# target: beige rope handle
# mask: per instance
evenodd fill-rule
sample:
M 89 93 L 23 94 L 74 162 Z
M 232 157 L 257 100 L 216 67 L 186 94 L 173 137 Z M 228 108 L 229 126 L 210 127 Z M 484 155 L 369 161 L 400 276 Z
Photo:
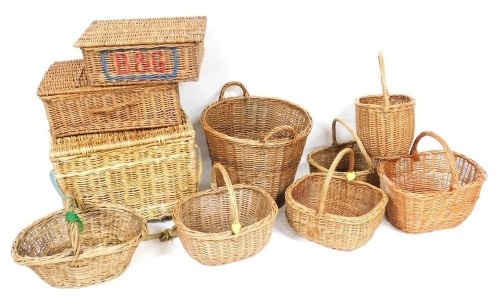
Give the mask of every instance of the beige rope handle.
M 383 92 L 384 103 L 385 107 L 385 112 L 388 112 L 390 104 L 390 96 L 388 92 L 385 74 L 385 67 L 383 55 L 381 51 L 379 51 L 378 57 L 380 70 L 380 74 Z
M 226 90 L 231 87 L 234 86 L 240 87 L 242 90 L 244 98 L 249 96 L 249 94 L 246 88 L 241 82 L 236 81 L 232 81 L 227 83 L 222 87 L 222 88 L 219 95 L 219 101 L 222 100 L 226 99 L 225 94 Z
M 450 166 L 452 175 L 451 180 L 451 188 L 452 190 L 456 189 L 459 185 L 458 171 L 456 165 L 455 157 L 453 153 L 447 144 L 442 137 L 433 132 L 427 131 L 422 131 L 416 138 L 410 150 L 410 154 L 417 162 L 420 158 L 417 148 L 419 142 L 423 137 L 428 136 L 432 137 L 439 142 L 444 149 L 445 155 L 448 162 Z
M 93 114 L 102 113 L 107 114 L 126 107 L 131 106 L 137 105 L 140 102 L 137 100 L 133 100 L 126 102 L 109 106 L 110 107 L 100 108 L 91 109 L 90 108 L 89 113 Z
M 233 220 L 232 224 L 231 229 L 234 235 L 237 235 L 241 229 L 241 225 L 239 221 L 239 217 L 237 204 L 235 195 L 232 183 L 228 173 L 224 167 L 219 163 L 215 163 L 213 166 L 211 176 L 211 187 L 214 191 L 217 187 L 217 170 L 221 173 L 228 191 L 230 203 L 230 215 Z
M 73 262 L 77 260 L 81 250 L 80 227 L 81 222 L 73 221 L 68 221 L 68 214 L 71 213 L 79 219 L 79 218 L 75 211 L 76 205 L 77 204 L 76 200 L 71 197 L 65 197 L 65 207 L 66 213 L 65 213 L 67 224 L 70 241 L 72 248 L 74 256 Z
M 332 163 L 326 175 L 326 177 L 322 187 L 322 190 L 320 196 L 320 202 L 318 212 L 318 216 L 322 216 L 324 212 L 326 198 L 328 193 L 328 189 L 332 178 L 337 166 L 343 157 L 347 154 L 349 154 L 349 162 L 348 173 L 346 174 L 347 180 L 351 181 L 355 178 L 354 171 L 354 162 L 355 164 L 354 155 L 354 151 L 350 148 L 346 148 L 341 150 L 336 157 Z
M 332 146 L 338 146 L 338 143 L 336 139 L 336 125 L 334 125 L 338 122 L 342 124 L 351 134 L 354 138 L 360 150 L 368 164 L 369 167 L 372 172 L 374 168 L 373 160 L 372 162 L 372 160 L 358 136 L 356 132 L 347 122 L 340 118 L 335 118 L 332 123 Z
M 287 132 L 292 136 L 291 138 L 292 140 L 296 138 L 297 137 L 297 133 L 295 129 L 292 126 L 288 125 L 283 125 L 275 127 L 268 132 L 261 140 L 261 142 L 266 142 L 274 135 L 280 132 Z

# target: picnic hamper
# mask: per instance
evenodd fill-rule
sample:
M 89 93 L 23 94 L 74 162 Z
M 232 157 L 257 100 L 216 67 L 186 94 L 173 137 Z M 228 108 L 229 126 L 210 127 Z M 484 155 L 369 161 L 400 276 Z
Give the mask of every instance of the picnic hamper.
M 241 184 L 233 185 L 227 172 L 221 164 L 215 163 L 212 168 L 211 181 L 211 189 L 192 194 L 183 199 L 174 207 L 173 218 L 181 243 L 191 257 L 200 263 L 206 265 L 222 265 L 251 257 L 261 251 L 270 239 L 277 214 L 278 208 L 273 198 L 261 188 L 255 186 Z M 221 173 L 225 186 L 217 186 L 217 172 Z
M 152 129 L 134 130 L 118 132 L 81 135 L 61 138 L 52 138 L 50 153 L 50 158 L 57 182 L 64 193 L 69 193 L 80 198 L 79 202 L 83 204 L 85 208 L 106 202 L 126 205 L 142 214 L 147 220 L 160 219 L 170 216 L 174 204 L 180 199 L 191 193 L 197 192 L 201 173 L 201 163 L 199 159 L 199 151 L 195 143 L 195 133 L 191 123 L 184 112 L 182 125 Z
M 204 53 L 204 40 L 207 18 L 203 16 L 187 17 L 151 18 L 135 19 L 101 20 L 93 21 L 76 42 L 74 46 L 82 49 L 87 75 L 92 85 L 101 86 L 106 85 L 139 84 L 149 81 L 176 82 L 194 81 L 198 80 Z
M 387 208 L 387 217 L 389 222 L 400 230 L 411 233 L 421 233 L 456 227 L 466 220 L 472 211 L 479 197 L 482 186 L 487 177 L 486 173 L 480 165 L 468 157 L 451 150 L 443 138 L 433 132 L 425 131 L 418 135 L 413 144 L 409 154 L 396 159 L 380 161 L 377 169 L 379 174 L 381 188 L 389 195 L 389 202 Z M 438 141 L 444 150 L 434 150 L 422 152 L 418 152 L 417 147 L 421 139 L 426 136 L 431 137 Z
M 181 124 L 182 119 L 178 85 L 158 82 L 131 86 L 93 87 L 87 78 L 83 60 L 56 61 L 48 69 L 38 88 L 38 94 L 44 105 L 49 123 L 52 136 L 59 137 L 84 134 L 170 126 Z
M 309 240 L 330 248 L 342 250 L 354 250 L 366 244 L 371 238 L 383 219 L 388 199 L 386 194 L 377 187 L 362 181 L 352 181 L 355 177 L 354 170 L 354 151 L 350 148 L 346 148 L 339 152 L 329 169 L 328 173 L 319 172 L 306 175 L 290 185 L 286 192 L 285 214 L 289 224 L 297 234 Z M 348 173 L 341 176 L 336 176 L 334 171 L 345 154 L 349 154 L 349 166 Z
M 380 72 L 383 91 L 383 95 L 372 95 L 360 97 L 355 100 L 355 107 L 356 129 L 359 137 L 370 157 L 379 159 L 388 158 L 393 158 L 407 153 L 412 143 L 414 137 L 415 123 L 415 100 L 411 96 L 399 94 L 388 94 L 385 76 L 385 68 L 382 54 L 379 52 L 379 58 Z
M 379 186 L 379 179 L 373 161 L 366 151 L 364 146 L 354 130 L 347 122 L 339 118 L 335 118 L 332 123 L 332 145 L 315 149 L 308 154 L 307 159 L 311 173 L 318 172 L 322 172 L 327 173 L 330 166 L 335 158 L 342 149 L 346 148 L 350 148 L 354 151 L 355 159 L 354 171 L 355 171 L 357 181 L 363 181 L 371 184 L 377 187 Z M 337 143 L 336 124 L 337 122 L 342 124 L 349 132 L 354 139 L 343 143 Z M 348 171 L 349 161 L 348 155 L 346 156 L 339 161 L 335 175 L 339 176 Z
M 147 223 L 141 215 L 123 206 L 112 204 L 106 204 L 89 208 L 84 210 L 75 208 L 74 199 L 66 199 L 65 208 L 37 220 L 20 232 L 13 243 L 11 253 L 13 259 L 16 263 L 29 267 L 43 280 L 51 286 L 61 288 L 72 288 L 83 287 L 105 282 L 115 278 L 122 274 L 128 266 L 138 245 L 148 233 Z
M 286 189 L 293 181 L 303 153 L 305 143 L 312 128 L 312 120 L 310 114 L 303 108 L 286 100 L 269 97 L 250 96 L 244 85 L 239 82 L 228 82 L 222 87 L 218 100 L 204 109 L 201 115 L 201 124 L 205 133 L 212 164 L 221 163 L 225 168 L 234 183 L 249 184 L 259 186 L 270 193 L 280 208 L 284 203 L 284 193 Z M 225 91 L 231 87 L 240 87 L 243 93 L 241 96 L 231 97 L 225 97 Z

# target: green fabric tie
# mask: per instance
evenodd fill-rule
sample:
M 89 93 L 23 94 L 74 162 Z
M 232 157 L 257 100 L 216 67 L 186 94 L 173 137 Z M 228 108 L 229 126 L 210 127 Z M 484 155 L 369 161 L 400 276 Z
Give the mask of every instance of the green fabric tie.
M 65 217 L 67 222 L 74 222 L 78 223 L 80 233 L 82 233 L 84 229 L 84 226 L 82 221 L 78 215 L 73 211 L 67 211 Z

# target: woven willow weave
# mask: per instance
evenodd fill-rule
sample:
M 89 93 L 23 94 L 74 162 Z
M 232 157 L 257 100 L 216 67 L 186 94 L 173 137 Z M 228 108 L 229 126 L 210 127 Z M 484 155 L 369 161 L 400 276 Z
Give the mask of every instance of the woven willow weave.
M 461 154 L 452 151 L 443 139 L 433 132 L 422 132 L 415 140 L 411 149 L 410 154 L 394 160 L 381 160 L 377 168 L 380 178 L 381 188 L 389 195 L 389 201 L 387 209 L 387 217 L 390 223 L 399 229 L 411 233 L 420 233 L 456 227 L 466 220 L 472 211 L 479 197 L 482 186 L 488 176 L 482 167 L 471 159 Z M 422 152 L 417 151 L 418 142 L 425 136 L 429 136 L 437 140 L 444 149 Z

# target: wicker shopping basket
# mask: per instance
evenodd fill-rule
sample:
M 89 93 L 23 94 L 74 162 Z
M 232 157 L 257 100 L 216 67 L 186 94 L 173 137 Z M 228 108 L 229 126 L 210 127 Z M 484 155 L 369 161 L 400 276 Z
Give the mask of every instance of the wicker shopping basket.
M 125 207 L 114 204 L 105 204 L 83 210 L 75 209 L 74 199 L 66 199 L 66 208 L 46 216 L 34 222 L 19 233 L 12 246 L 12 257 L 16 263 L 29 267 L 43 280 L 51 286 L 62 288 L 72 288 L 88 286 L 104 282 L 115 278 L 122 274 L 128 266 L 137 247 L 147 234 L 148 230 L 147 223 L 141 215 Z
M 363 181 L 378 187 L 379 183 L 378 175 L 372 160 L 366 151 L 364 146 L 354 130 L 347 122 L 339 118 L 335 118 L 332 123 L 332 145 L 316 149 L 309 153 L 307 157 L 311 174 L 312 173 L 317 172 L 322 172 L 327 173 L 333 161 L 340 151 L 345 148 L 350 148 L 354 151 L 355 157 L 355 162 L 354 169 L 357 181 Z M 336 126 L 337 122 L 341 123 L 350 133 L 355 140 L 341 143 L 337 143 Z M 349 161 L 348 155 L 340 160 L 335 172 L 334 176 L 340 176 L 348 171 Z
M 190 17 L 151 18 L 137 19 L 107 20 L 93 21 L 74 45 L 82 50 L 87 74 L 92 85 L 140 84 L 146 81 L 181 82 L 198 80 L 204 53 L 204 41 L 207 18 L 204 16 Z
M 312 173 L 301 178 L 292 184 L 286 191 L 286 204 L 285 208 L 287 220 L 295 232 L 307 239 L 327 247 L 342 250 L 354 250 L 366 244 L 372 237 L 384 217 L 385 210 L 388 200 L 387 195 L 380 189 L 363 181 L 354 181 L 354 151 L 350 148 L 346 148 L 339 152 L 329 169 L 328 173 Z M 335 176 L 335 169 L 345 154 L 349 154 L 349 166 L 348 173 L 342 176 Z
M 389 95 L 387 88 L 385 76 L 385 68 L 382 54 L 379 52 L 379 61 L 383 95 L 376 95 L 364 96 L 356 99 L 355 105 L 356 128 L 359 137 L 371 158 L 394 158 L 407 153 L 410 147 L 414 137 L 415 123 L 415 100 L 411 97 L 407 95 Z
M 205 133 L 212 163 L 221 163 L 228 172 L 233 183 L 239 183 L 259 186 L 270 193 L 280 208 L 284 203 L 284 193 L 286 189 L 294 180 L 303 152 L 306 140 L 312 128 L 312 120 L 310 114 L 303 108 L 288 101 L 276 98 L 250 96 L 246 88 L 239 82 L 229 82 L 223 86 L 220 92 L 219 100 L 204 109 L 201 116 L 201 123 Z M 236 85 L 242 89 L 244 95 L 229 98 L 225 98 L 226 89 Z
M 262 189 L 255 186 L 239 184 L 233 185 L 227 172 L 221 164 L 215 163 L 212 170 L 211 189 L 191 195 L 183 199 L 174 207 L 173 216 L 179 237 L 183 246 L 192 258 L 205 265 L 221 265 L 251 257 L 261 251 L 269 241 L 278 211 L 278 207 L 272 197 Z M 216 176 L 219 171 L 226 186 L 218 188 Z
M 170 216 L 174 205 L 180 199 L 190 194 L 198 191 L 201 171 L 201 165 L 199 151 L 195 143 L 195 132 L 190 121 L 184 113 L 182 125 L 154 129 L 134 130 L 120 132 L 82 135 L 59 138 L 52 138 L 50 154 L 50 159 L 53 166 L 56 180 L 64 193 L 69 193 L 80 198 L 80 202 L 86 207 L 106 202 L 126 205 L 142 214 L 147 220 L 160 219 Z
M 472 211 L 479 197 L 482 186 L 488 176 L 482 167 L 471 159 L 459 153 L 452 151 L 444 140 L 435 133 L 423 131 L 415 140 L 409 154 L 398 159 L 380 161 L 377 168 L 380 178 L 381 188 L 389 195 L 389 201 L 387 209 L 387 218 L 394 226 L 403 231 L 411 233 L 420 233 L 456 227 L 466 220 Z M 437 140 L 444 149 L 421 152 L 416 151 L 419 142 L 424 136 L 429 136 Z

